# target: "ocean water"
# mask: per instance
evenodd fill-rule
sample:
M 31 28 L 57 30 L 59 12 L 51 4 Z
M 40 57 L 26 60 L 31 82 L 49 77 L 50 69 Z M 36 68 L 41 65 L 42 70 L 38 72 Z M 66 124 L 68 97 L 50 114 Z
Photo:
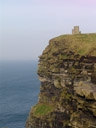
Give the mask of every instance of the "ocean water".
M 29 112 L 32 106 L 36 104 L 38 100 L 38 96 L 40 88 L 40 83 L 38 79 L 37 72 L 37 61 L 1 61 L 0 64 L 0 128 L 25 128 L 25 123 L 27 119 Z

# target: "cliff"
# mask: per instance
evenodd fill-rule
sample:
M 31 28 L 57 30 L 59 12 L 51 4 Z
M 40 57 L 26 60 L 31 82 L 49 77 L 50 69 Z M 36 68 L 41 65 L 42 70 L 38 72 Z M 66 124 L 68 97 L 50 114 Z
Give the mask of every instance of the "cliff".
M 38 73 L 41 84 L 40 90 L 39 99 L 38 103 L 33 107 L 32 108 L 29 114 L 29 116 L 26 122 L 26 128 L 96 128 L 96 34 L 78 34 L 76 35 L 66 35 L 60 36 L 51 40 L 50 40 L 49 44 L 40 57 L 38 68 Z

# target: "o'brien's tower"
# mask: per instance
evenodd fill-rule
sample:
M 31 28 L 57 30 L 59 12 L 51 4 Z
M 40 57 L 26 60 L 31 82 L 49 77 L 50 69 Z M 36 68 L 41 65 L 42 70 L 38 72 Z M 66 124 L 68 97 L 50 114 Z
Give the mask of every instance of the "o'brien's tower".
M 80 34 L 82 32 L 80 31 L 79 30 L 79 26 L 74 26 L 74 29 L 72 29 L 72 34 Z

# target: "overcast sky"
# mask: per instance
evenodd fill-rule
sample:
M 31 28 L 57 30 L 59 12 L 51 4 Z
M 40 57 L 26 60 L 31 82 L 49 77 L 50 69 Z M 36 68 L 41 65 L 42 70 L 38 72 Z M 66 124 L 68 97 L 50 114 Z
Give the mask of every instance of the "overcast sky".
M 80 30 L 84 33 L 96 33 L 96 0 L 0 0 L 0 60 L 28 60 L 37 59 L 39 55 L 41 55 L 43 51 L 48 44 L 48 42 L 51 38 L 64 34 L 71 34 L 71 29 L 72 31 L 73 26 L 78 25 L 80 26 Z

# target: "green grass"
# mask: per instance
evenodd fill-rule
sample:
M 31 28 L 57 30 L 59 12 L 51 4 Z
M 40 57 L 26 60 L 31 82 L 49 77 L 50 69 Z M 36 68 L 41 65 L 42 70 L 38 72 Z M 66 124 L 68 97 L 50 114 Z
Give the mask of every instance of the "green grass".
M 59 52 L 57 51 L 62 51 L 63 49 L 67 47 L 68 49 L 65 51 L 69 52 L 67 51 L 72 51 L 78 54 L 79 53 L 81 55 L 90 55 L 88 54 L 95 56 L 96 54 L 96 33 L 92 33 L 94 34 L 85 34 L 69 35 L 63 35 L 55 38 L 51 40 L 50 39 L 50 44 L 48 48 L 47 47 L 47 52 L 49 48 L 53 50 L 50 50 L 51 53 L 56 51 Z
M 37 116 L 42 116 L 46 115 L 51 112 L 52 112 L 52 111 L 54 107 L 52 105 L 44 104 L 40 104 L 42 103 L 38 104 L 34 107 L 34 115 Z
M 80 50 L 76 52 L 78 52 L 78 54 L 83 55 L 83 53 L 86 51 L 84 50 Z

